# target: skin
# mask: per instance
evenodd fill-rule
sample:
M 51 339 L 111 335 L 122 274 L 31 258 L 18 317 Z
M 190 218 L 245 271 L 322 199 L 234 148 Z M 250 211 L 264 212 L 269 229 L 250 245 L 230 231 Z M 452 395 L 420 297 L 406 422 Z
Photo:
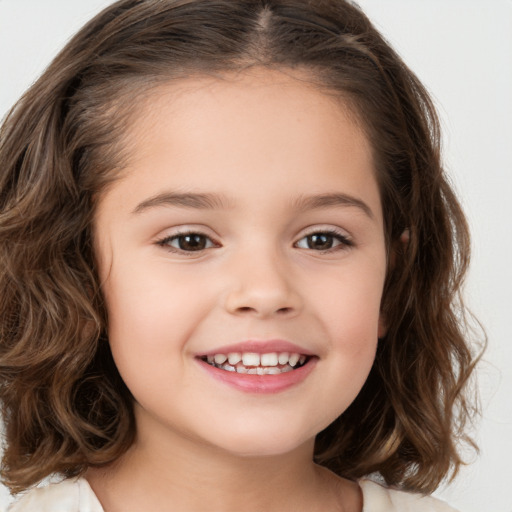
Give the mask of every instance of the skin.
M 109 338 L 114 359 L 135 400 L 137 440 L 126 455 L 109 468 L 90 470 L 87 477 L 107 512 L 151 510 L 293 511 L 338 510 L 357 512 L 363 507 L 358 485 L 338 477 L 311 462 L 315 435 L 342 413 L 357 396 L 372 366 L 378 337 L 384 334 L 380 305 L 386 270 L 386 253 L 380 197 L 369 142 L 343 102 L 323 94 L 296 75 L 255 69 L 225 79 L 197 78 L 160 86 L 142 106 L 127 130 L 128 165 L 121 178 L 110 186 L 99 202 L 95 220 L 97 256 L 109 317 Z M 317 355 L 315 367 L 302 382 L 278 393 L 246 393 L 213 379 L 198 363 L 196 356 L 231 342 L 286 339 Z M 207 209 L 159 202 L 154 197 L 167 192 L 215 194 L 222 200 Z M 179 248 L 184 230 L 204 235 L 205 250 L 187 252 Z M 351 200 L 314 208 L 300 200 L 311 195 L 342 194 Z M 306 236 L 334 231 L 329 250 L 319 250 Z

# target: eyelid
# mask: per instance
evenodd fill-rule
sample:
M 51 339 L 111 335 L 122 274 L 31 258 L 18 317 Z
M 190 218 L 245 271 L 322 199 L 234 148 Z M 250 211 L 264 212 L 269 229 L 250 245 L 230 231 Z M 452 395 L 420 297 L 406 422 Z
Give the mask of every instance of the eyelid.
M 303 239 L 316 234 L 326 234 L 334 237 L 341 243 L 331 248 L 323 251 L 311 249 L 306 249 L 320 254 L 349 248 L 355 246 L 352 236 L 345 230 L 341 228 L 333 226 L 327 226 L 317 225 L 305 229 L 299 236 L 294 244 L 294 248 Z
M 220 247 L 221 245 L 214 236 L 207 232 L 209 230 L 203 227 L 189 226 L 181 226 L 167 230 L 166 233 L 158 237 L 154 240 L 154 244 L 163 248 L 172 253 L 188 256 L 198 256 L 211 249 Z M 167 244 L 169 242 L 180 237 L 186 236 L 189 235 L 199 235 L 204 237 L 210 241 L 212 245 L 196 251 L 186 251 Z
M 217 239 L 217 237 L 211 234 L 211 230 L 202 226 L 187 225 L 169 229 L 165 233 L 154 240 L 154 244 L 159 246 L 173 253 L 188 256 L 198 256 L 211 249 L 223 246 Z M 321 254 L 350 248 L 355 245 L 352 236 L 345 230 L 339 227 L 330 225 L 315 225 L 304 229 L 293 244 L 294 248 L 304 249 Z M 189 235 L 198 235 L 203 236 L 209 240 L 212 245 L 196 251 L 189 251 L 170 246 L 168 242 L 174 239 Z M 322 250 L 318 250 L 307 248 L 303 248 L 296 246 L 300 241 L 315 234 L 324 234 L 332 236 L 340 242 L 332 248 Z
M 329 224 L 316 224 L 307 227 L 302 230 L 299 234 L 298 238 L 302 238 L 316 233 L 330 233 L 344 238 L 348 240 L 352 240 L 352 235 L 345 229 L 338 226 L 333 225 Z

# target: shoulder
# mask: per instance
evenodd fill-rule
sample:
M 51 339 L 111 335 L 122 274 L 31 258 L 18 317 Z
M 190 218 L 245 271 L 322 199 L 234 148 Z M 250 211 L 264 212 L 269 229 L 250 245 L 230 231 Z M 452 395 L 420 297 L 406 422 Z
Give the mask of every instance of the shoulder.
M 9 507 L 8 512 L 103 512 L 101 505 L 85 479 L 80 478 L 78 479 L 70 479 L 57 483 L 53 483 L 43 487 L 38 487 L 30 490 L 25 493 Z
M 444 502 L 433 497 L 386 488 L 370 480 L 359 481 L 363 496 L 363 512 L 458 512 Z

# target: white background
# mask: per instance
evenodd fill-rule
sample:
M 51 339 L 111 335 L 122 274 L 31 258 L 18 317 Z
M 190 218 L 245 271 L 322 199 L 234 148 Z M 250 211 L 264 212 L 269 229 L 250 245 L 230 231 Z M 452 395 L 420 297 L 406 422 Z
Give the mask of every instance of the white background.
M 473 232 L 473 262 L 466 290 L 467 302 L 483 323 L 489 336 L 489 348 L 478 371 L 484 416 L 477 426 L 476 435 L 481 448 L 480 456 L 468 467 L 463 470 L 453 484 L 439 491 L 439 495 L 464 512 L 512 512 L 512 341 L 509 321 L 512 315 L 512 0 L 359 0 L 360 5 L 425 84 L 434 97 L 442 119 L 445 137 L 444 154 L 448 169 L 461 196 Z M 33 81 L 72 34 L 95 13 L 111 2 L 107 0 L 0 0 L 0 117 L 4 116 L 8 109 Z M 9 500 L 7 491 L 0 487 L 0 510 L 4 509 Z

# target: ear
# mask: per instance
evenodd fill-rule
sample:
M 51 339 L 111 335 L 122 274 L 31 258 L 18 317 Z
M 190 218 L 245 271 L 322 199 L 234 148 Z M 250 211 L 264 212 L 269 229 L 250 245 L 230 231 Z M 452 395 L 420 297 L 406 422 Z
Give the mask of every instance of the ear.
M 410 239 L 410 232 L 407 227 L 401 234 L 398 241 L 393 242 L 390 248 L 389 260 L 388 267 L 388 272 L 394 269 L 396 264 L 397 256 L 397 252 L 403 252 L 407 247 L 409 243 Z
M 378 338 L 381 339 L 385 337 L 388 331 L 388 324 L 387 319 L 385 314 L 381 311 L 379 318 L 378 325 Z M 398 245 L 400 252 L 406 249 L 409 243 L 410 237 L 410 231 L 406 227 L 400 236 Z M 392 250 L 390 257 L 391 258 L 390 263 L 388 270 L 389 271 L 395 268 L 397 257 L 396 253 L 397 247 L 395 244 L 395 249 Z
M 408 244 L 410 239 L 410 232 L 408 228 L 406 228 L 402 233 L 399 240 L 404 247 L 407 247 Z

